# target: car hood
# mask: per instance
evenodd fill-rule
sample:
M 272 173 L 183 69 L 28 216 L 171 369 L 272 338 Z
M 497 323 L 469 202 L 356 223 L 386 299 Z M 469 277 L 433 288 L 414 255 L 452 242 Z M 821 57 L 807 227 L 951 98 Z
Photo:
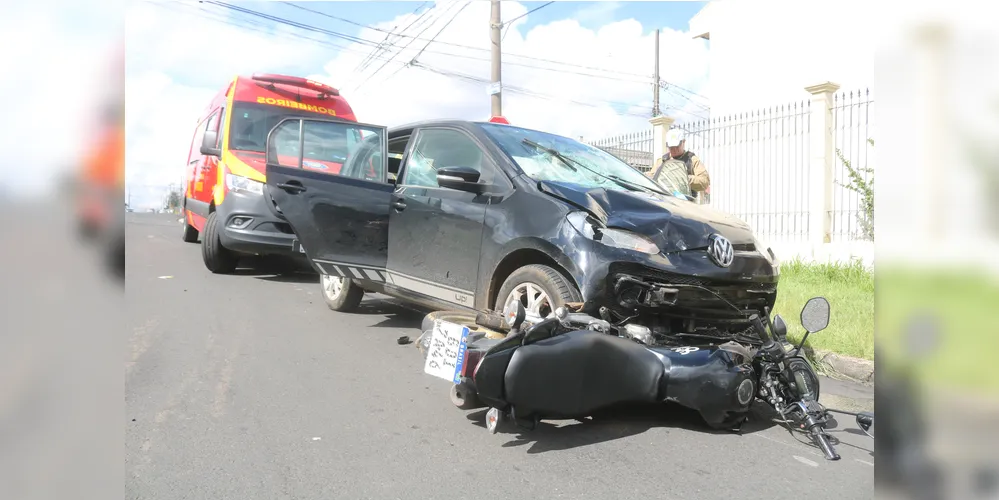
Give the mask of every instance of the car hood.
M 755 244 L 755 238 L 750 226 L 737 217 L 678 198 L 650 193 L 606 189 L 602 188 L 588 189 L 575 185 L 551 181 L 540 181 L 538 185 L 541 191 L 587 211 L 608 227 L 628 230 L 647 236 L 662 249 L 691 249 L 708 247 L 710 235 L 717 234 L 722 235 L 736 245 Z

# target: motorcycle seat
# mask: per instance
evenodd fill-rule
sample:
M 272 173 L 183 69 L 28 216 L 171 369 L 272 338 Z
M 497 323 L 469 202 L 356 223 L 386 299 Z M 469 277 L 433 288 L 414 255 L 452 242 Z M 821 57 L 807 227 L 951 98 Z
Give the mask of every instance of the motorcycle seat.
M 519 348 L 512 356 L 504 377 L 505 397 L 519 416 L 538 415 L 547 418 L 571 418 L 589 415 L 602 408 L 627 402 L 657 402 L 661 391 L 660 384 L 664 375 L 664 365 L 657 356 L 641 345 L 629 340 L 588 330 L 580 330 L 541 340 Z

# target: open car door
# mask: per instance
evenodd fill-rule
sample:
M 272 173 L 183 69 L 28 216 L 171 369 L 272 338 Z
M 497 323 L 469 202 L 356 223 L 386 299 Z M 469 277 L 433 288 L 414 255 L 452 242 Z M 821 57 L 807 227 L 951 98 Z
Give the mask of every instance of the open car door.
M 298 239 L 295 250 L 303 252 L 323 274 L 356 279 L 384 282 L 388 248 L 388 228 L 391 197 L 394 186 L 388 183 L 386 170 L 387 135 L 384 127 L 332 119 L 289 118 L 280 122 L 269 132 L 266 148 L 266 175 L 267 193 L 276 211 L 290 224 Z M 316 165 L 339 164 L 339 168 L 316 168 Z

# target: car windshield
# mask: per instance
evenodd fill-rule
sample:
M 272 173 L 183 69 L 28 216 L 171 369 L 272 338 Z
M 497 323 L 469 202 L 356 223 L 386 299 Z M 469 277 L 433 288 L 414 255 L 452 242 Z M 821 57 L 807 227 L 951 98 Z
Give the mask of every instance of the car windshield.
M 274 126 L 283 119 L 290 116 L 308 116 L 313 114 L 270 105 L 244 102 L 236 102 L 233 107 L 232 120 L 229 130 L 229 149 L 244 151 L 264 152 L 267 135 Z M 306 149 L 305 158 L 341 163 L 347 155 L 348 150 L 361 139 L 354 129 L 333 126 L 313 127 L 306 131 L 304 143 Z M 298 156 L 299 141 L 298 130 L 273 138 L 283 154 Z M 355 132 L 348 138 L 348 132 Z
M 617 190 L 633 190 L 637 188 L 661 192 L 662 188 L 640 172 L 616 157 L 600 149 L 569 138 L 543 132 L 499 124 L 485 123 L 480 125 L 504 152 L 508 154 L 531 179 L 538 181 L 553 181 L 574 184 L 584 188 L 601 188 Z M 570 162 L 568 166 L 557 157 L 539 148 L 539 146 L 558 152 Z

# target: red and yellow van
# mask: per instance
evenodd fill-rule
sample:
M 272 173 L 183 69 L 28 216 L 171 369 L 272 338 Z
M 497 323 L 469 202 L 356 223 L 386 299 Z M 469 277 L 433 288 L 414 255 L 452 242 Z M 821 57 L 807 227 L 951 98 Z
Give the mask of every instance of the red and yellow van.
M 295 235 L 265 191 L 265 147 L 269 132 L 281 120 L 290 116 L 321 117 L 333 120 L 356 122 L 352 109 L 336 89 L 325 84 L 298 77 L 270 74 L 255 74 L 249 77 L 237 76 L 211 102 L 198 119 L 185 170 L 185 186 L 183 237 L 185 242 L 197 242 L 200 234 L 204 264 L 214 273 L 229 273 L 234 271 L 240 255 L 292 254 Z M 289 135 L 286 146 L 280 149 L 297 155 L 291 163 L 298 163 L 299 148 L 304 147 L 302 168 L 338 172 L 350 146 L 360 141 L 360 137 L 334 136 L 342 133 L 343 127 L 330 127 L 331 135 L 303 142 L 297 132 Z

